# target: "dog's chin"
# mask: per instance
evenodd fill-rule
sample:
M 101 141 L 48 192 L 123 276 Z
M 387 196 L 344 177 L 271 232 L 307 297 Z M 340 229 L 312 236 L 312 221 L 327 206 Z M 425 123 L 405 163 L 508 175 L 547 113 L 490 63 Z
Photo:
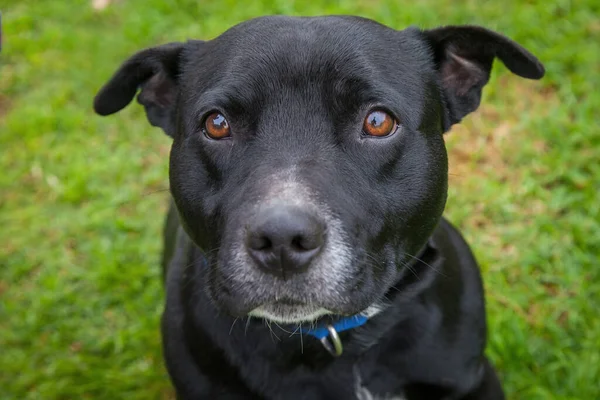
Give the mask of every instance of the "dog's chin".
M 247 314 L 250 316 L 257 317 L 280 324 L 297 324 L 313 322 L 326 315 L 332 314 L 332 312 L 324 308 L 317 306 L 302 304 L 295 304 L 288 302 L 276 302 L 263 305 L 254 309 Z

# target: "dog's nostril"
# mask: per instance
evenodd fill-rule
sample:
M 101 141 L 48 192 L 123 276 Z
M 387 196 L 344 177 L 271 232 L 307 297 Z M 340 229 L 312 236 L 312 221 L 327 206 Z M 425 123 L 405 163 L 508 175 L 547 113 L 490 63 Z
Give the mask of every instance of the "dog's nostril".
M 292 248 L 297 251 L 303 251 L 304 249 L 301 242 L 302 242 L 302 238 L 298 236 L 296 236 L 292 239 L 291 246 Z
M 252 250 L 263 251 L 271 249 L 273 245 L 272 241 L 266 236 L 262 235 L 250 235 L 250 237 L 248 241 L 248 245 Z
M 322 244 L 323 240 L 322 239 L 322 235 L 317 234 L 310 236 L 306 236 L 298 235 L 293 238 L 291 244 L 292 248 L 297 251 L 308 251 L 313 250 L 319 248 Z
M 260 247 L 260 250 L 265 250 L 269 249 L 273 247 L 273 245 L 270 239 L 266 237 L 264 237 L 262 241 L 262 243 Z

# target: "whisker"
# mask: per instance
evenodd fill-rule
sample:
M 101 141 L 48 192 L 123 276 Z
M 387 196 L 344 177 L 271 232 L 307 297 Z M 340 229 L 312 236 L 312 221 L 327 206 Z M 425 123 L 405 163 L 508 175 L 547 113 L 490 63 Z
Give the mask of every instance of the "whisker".
M 230 337 L 235 324 L 239 318 L 240 317 L 236 317 L 233 322 L 229 331 L 229 335 Z
M 294 332 L 291 332 L 287 330 L 281 326 L 276 322 L 274 322 L 277 327 L 282 331 L 286 333 L 292 334 L 292 336 Z
M 380 270 L 380 271 L 384 271 L 386 269 L 380 264 L 382 263 L 373 256 L 366 252 L 363 254 L 371 261 L 372 261 L 369 265 L 374 267 Z
M 403 253 L 406 255 L 424 264 L 429 267 L 437 273 L 441 275 L 441 276 L 448 277 L 448 276 L 438 269 L 429 264 L 423 260 L 419 258 L 408 253 Z
M 247 316 L 247 321 L 245 326 L 244 335 L 246 336 L 249 325 L 250 324 L 251 316 Z
M 300 336 L 301 350 L 301 354 L 303 354 L 303 336 L 301 332 Z M 300 322 L 299 327 L 300 331 L 301 330 L 301 326 L 302 326 Z
M 271 322 L 265 319 L 264 321 L 270 332 L 271 339 L 272 339 L 274 343 L 273 336 L 279 340 L 280 342 L 280 339 L 275 333 L 272 328 Z
M 301 324 L 292 332 L 291 333 L 289 337 L 290 337 L 299 332 L 300 330 L 300 334 L 302 334 L 301 331 Z
M 405 268 L 407 268 L 416 278 L 420 280 L 421 279 L 418 274 L 416 270 L 408 263 L 403 261 L 401 261 L 401 262 Z

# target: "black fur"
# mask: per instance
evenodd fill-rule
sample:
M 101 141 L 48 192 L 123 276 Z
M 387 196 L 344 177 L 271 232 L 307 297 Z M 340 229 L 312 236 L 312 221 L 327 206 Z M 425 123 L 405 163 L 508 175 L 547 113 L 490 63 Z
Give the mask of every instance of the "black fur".
M 351 17 L 292 18 L 267 16 L 239 24 L 213 40 L 170 44 L 143 50 L 128 60 L 96 96 L 94 107 L 100 115 L 112 114 L 127 106 L 141 86 L 139 100 L 146 108 L 149 121 L 173 137 L 170 165 L 170 184 L 174 201 L 165 229 L 166 306 L 162 323 L 165 361 L 180 399 L 353 399 L 362 388 L 379 397 L 404 394 L 407 399 L 503 399 L 502 388 L 485 355 L 486 327 L 483 290 L 477 264 L 459 232 L 442 218 L 447 192 L 447 161 L 443 133 L 479 106 L 482 87 L 487 83 L 495 56 L 514 73 L 533 80 L 543 77 L 543 66 L 523 48 L 499 34 L 475 26 L 454 26 L 422 31 L 413 27 L 400 32 L 366 19 Z M 341 225 L 351 256 L 335 293 L 314 292 L 315 282 L 300 274 L 289 281 L 266 275 L 245 285 L 233 284 L 240 275 L 257 273 L 233 262 L 241 239 L 240 235 L 276 180 L 276 174 L 293 165 L 296 176 Z M 245 317 L 248 312 L 282 294 L 299 302 L 313 303 L 334 312 L 317 323 L 357 313 L 379 301 L 387 307 L 361 327 L 341 333 L 345 351 L 341 357 L 333 358 L 314 337 L 285 332 L 294 326 L 281 327 Z M 401 123 L 398 133 L 384 138 L 365 137 L 361 122 L 372 107 L 385 109 Z M 224 114 L 231 126 L 232 138 L 212 141 L 201 132 L 204 116 L 215 109 Z

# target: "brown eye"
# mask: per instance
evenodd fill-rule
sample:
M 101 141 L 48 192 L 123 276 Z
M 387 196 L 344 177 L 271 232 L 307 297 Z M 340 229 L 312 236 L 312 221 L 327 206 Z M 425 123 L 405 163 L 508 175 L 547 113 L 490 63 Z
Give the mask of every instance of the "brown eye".
M 379 110 L 375 110 L 368 114 L 364 121 L 363 128 L 364 133 L 368 135 L 373 136 L 382 137 L 387 136 L 395 132 L 398 126 L 397 122 L 394 118 L 384 111 Z
M 217 112 L 213 112 L 205 119 L 204 126 L 204 130 L 207 136 L 213 139 L 222 139 L 226 138 L 230 136 L 230 127 L 228 122 L 225 117 L 221 114 Z

